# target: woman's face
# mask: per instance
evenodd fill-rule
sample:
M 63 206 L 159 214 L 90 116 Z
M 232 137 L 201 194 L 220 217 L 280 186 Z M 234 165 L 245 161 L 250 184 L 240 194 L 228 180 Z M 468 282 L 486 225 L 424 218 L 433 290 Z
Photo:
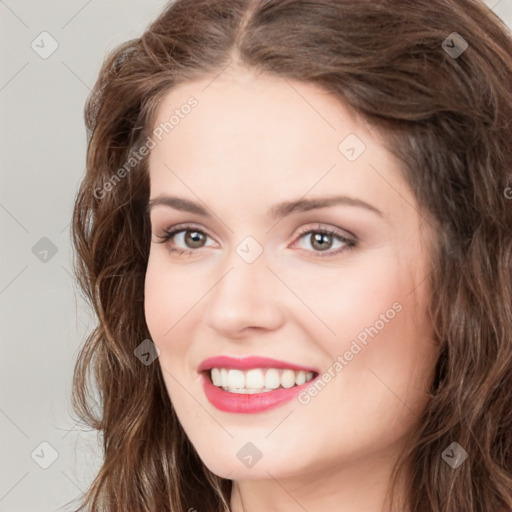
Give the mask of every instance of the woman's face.
M 363 463 L 371 467 L 396 453 L 425 405 L 437 354 L 426 313 L 432 230 L 420 212 L 414 196 L 400 176 L 398 162 L 391 157 L 377 133 L 334 98 L 313 85 L 238 71 L 172 89 L 160 106 L 150 147 L 150 209 L 152 240 L 145 284 L 145 313 L 152 340 L 161 351 L 158 359 L 172 404 L 187 435 L 208 468 L 220 476 L 241 480 L 331 474 L 345 464 Z M 162 243 L 162 237 L 176 228 L 178 232 Z

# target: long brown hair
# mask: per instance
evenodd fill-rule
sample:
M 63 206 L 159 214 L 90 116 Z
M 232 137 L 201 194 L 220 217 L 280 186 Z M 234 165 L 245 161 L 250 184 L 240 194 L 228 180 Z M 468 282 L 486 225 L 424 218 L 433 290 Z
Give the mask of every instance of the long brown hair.
M 435 264 L 429 278 L 433 300 L 429 309 L 440 354 L 428 403 L 394 476 L 406 471 L 410 512 L 503 512 L 512 510 L 512 181 L 512 38 L 501 20 L 478 0 L 252 0 L 175 0 L 138 39 L 124 43 L 108 55 L 84 110 L 88 135 L 87 170 L 76 198 L 73 222 L 73 240 L 76 253 L 75 270 L 80 286 L 96 313 L 99 322 L 84 344 L 75 367 L 73 397 L 78 417 L 102 434 L 104 462 L 78 510 L 118 512 L 184 512 L 200 504 L 202 510 L 228 511 L 232 482 L 212 474 L 204 465 L 182 429 L 168 396 L 159 364 L 143 365 L 134 355 L 135 348 L 150 335 L 145 322 L 143 289 L 150 242 L 149 220 L 145 212 L 149 196 L 147 157 L 118 172 L 150 136 L 159 102 L 170 89 L 194 79 L 215 76 L 232 63 L 287 78 L 315 83 L 355 109 L 384 136 L 389 150 L 403 162 L 404 174 L 423 210 L 436 221 Z M 469 454 L 467 460 L 454 470 L 441 455 L 455 441 Z

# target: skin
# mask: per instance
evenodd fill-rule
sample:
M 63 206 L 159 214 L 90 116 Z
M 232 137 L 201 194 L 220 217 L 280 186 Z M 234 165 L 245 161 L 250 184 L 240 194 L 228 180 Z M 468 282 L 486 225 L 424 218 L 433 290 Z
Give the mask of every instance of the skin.
M 231 499 L 232 511 L 326 512 L 343 510 L 371 512 L 382 511 L 391 469 L 427 401 L 437 353 L 427 315 L 432 230 L 379 134 L 340 101 L 312 84 L 294 82 L 237 68 L 224 71 L 220 76 L 182 85 L 170 91 L 160 105 L 155 127 L 194 95 L 199 104 L 150 152 L 150 199 L 167 194 L 185 198 L 207 207 L 213 214 L 212 219 L 159 204 L 151 209 L 152 240 L 145 284 L 145 308 L 147 325 L 160 353 L 159 359 L 170 398 L 184 429 L 205 465 L 215 474 L 235 481 Z M 206 358 L 217 355 L 270 357 L 326 371 L 351 345 L 356 336 L 398 302 L 402 308 L 306 406 L 295 400 L 259 414 L 237 414 L 218 411 L 208 402 L 201 387 L 197 366 Z M 340 204 L 272 219 L 268 211 L 280 201 L 342 194 L 365 201 L 382 212 L 382 216 L 361 207 Z M 187 246 L 183 231 L 167 243 L 158 243 L 164 230 L 185 222 L 207 234 L 203 247 Z M 326 252 L 317 248 L 307 231 L 317 229 L 334 229 L 357 242 L 357 246 L 334 255 L 344 243 L 328 236 Z M 367 146 L 355 161 L 350 161 L 337 149 L 341 141 L 352 132 Z M 235 250 L 246 236 L 252 236 L 264 251 L 253 263 L 246 263 Z M 251 441 L 263 455 L 251 469 L 237 458 L 238 450 Z M 169 246 L 194 251 L 190 256 L 169 253 Z

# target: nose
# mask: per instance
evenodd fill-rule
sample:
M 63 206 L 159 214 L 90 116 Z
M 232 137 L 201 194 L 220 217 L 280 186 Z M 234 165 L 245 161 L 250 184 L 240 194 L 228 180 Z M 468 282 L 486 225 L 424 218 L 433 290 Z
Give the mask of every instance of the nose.
M 207 326 L 225 338 L 241 338 L 256 329 L 271 330 L 277 329 L 283 324 L 284 312 L 279 301 L 282 292 L 279 288 L 279 281 L 267 267 L 265 253 L 252 263 L 247 263 L 234 251 L 225 262 L 222 273 L 211 291 L 207 296 L 206 321 Z

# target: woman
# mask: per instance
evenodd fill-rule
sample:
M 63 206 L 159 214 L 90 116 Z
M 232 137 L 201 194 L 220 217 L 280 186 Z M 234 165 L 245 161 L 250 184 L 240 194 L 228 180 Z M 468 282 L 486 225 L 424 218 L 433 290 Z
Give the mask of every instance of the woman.
M 512 125 L 512 40 L 499 19 L 477 0 L 422 0 L 417 2 L 333 0 L 179 0 L 172 2 L 140 38 L 125 43 L 109 55 L 85 108 L 89 139 L 86 174 L 76 200 L 74 227 L 78 280 L 98 314 L 98 325 L 86 342 L 75 368 L 74 401 L 80 417 L 103 434 L 104 462 L 80 509 L 95 511 L 332 511 L 480 512 L 512 510 L 512 255 L 510 182 Z M 95 384 L 101 393 L 101 414 L 95 417 L 89 395 Z

